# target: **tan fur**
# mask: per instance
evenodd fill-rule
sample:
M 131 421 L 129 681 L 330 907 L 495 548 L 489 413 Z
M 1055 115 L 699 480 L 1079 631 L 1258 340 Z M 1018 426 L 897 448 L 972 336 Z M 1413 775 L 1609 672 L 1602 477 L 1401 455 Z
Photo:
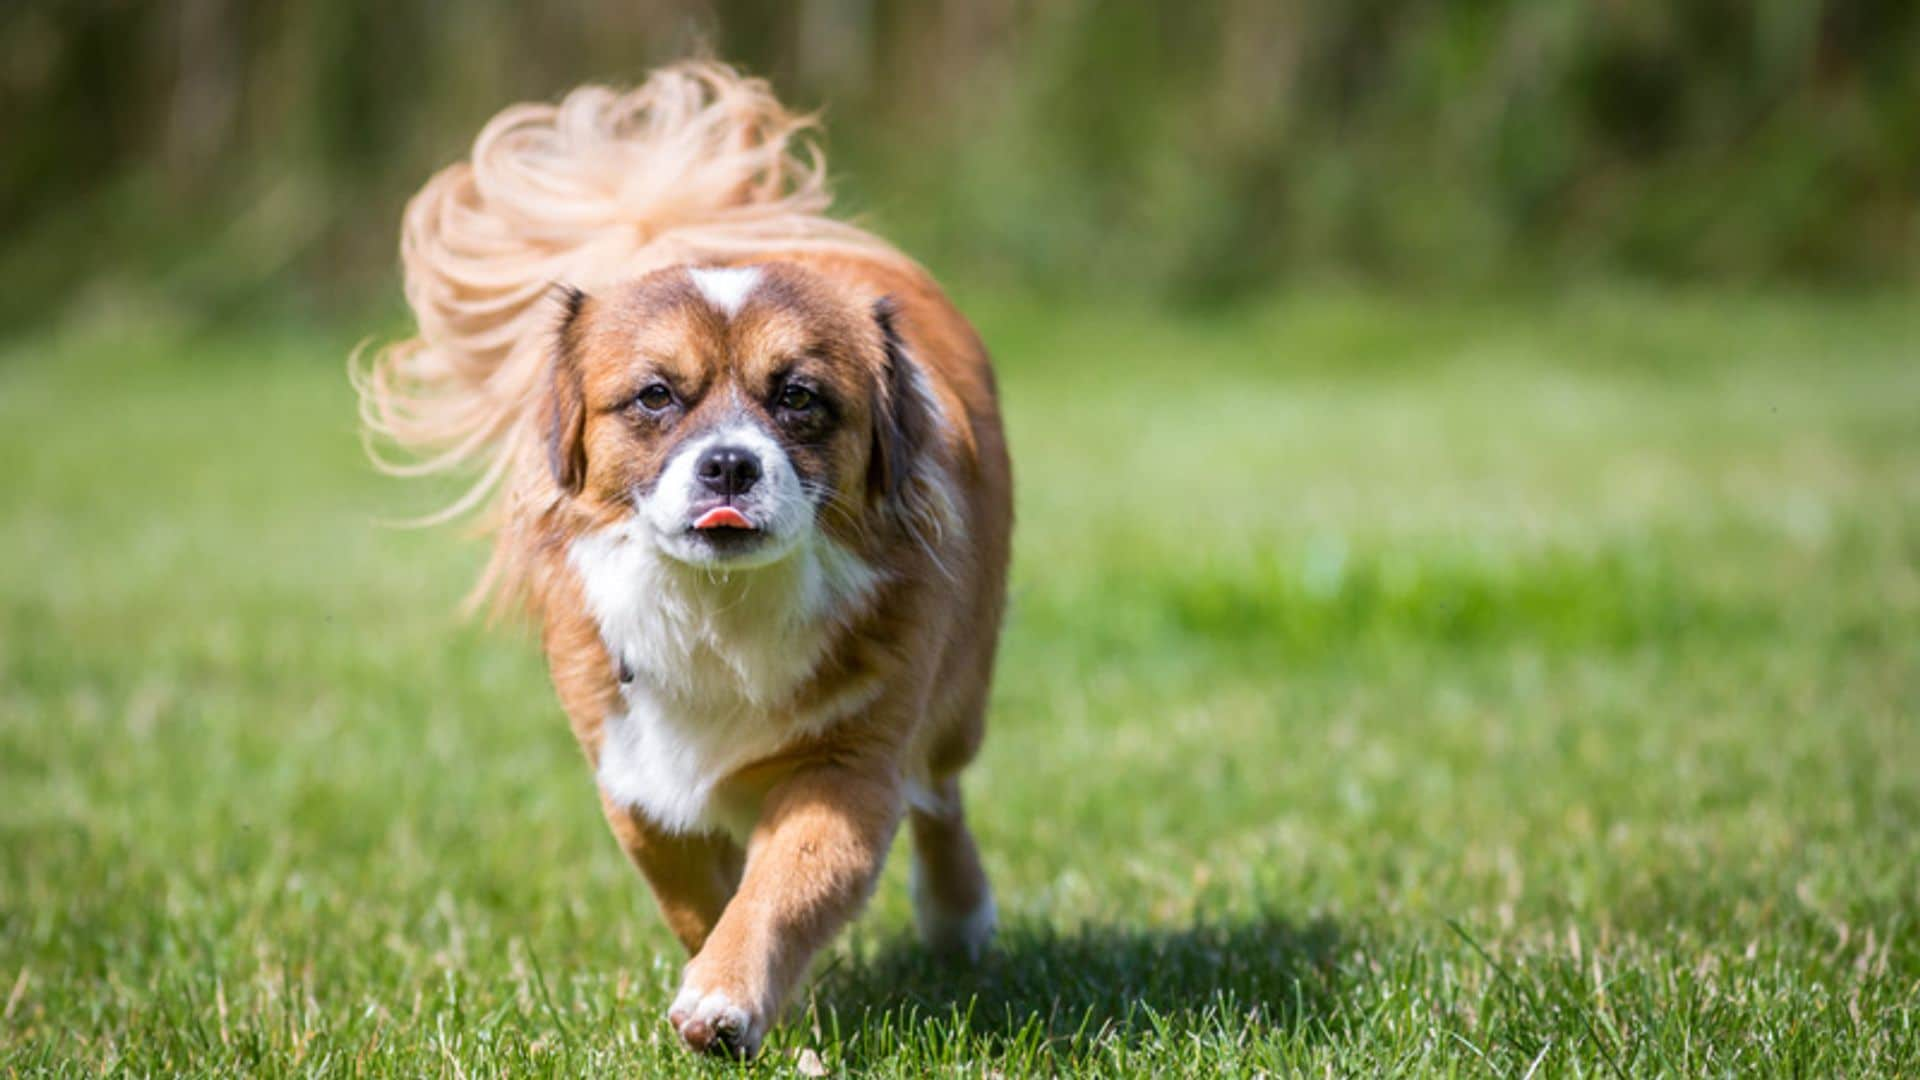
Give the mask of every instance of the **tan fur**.
M 540 623 L 555 688 L 589 762 L 599 768 L 609 719 L 622 709 L 621 661 L 610 654 L 569 554 L 577 540 L 624 518 L 676 449 L 720 416 L 747 416 L 781 435 L 820 495 L 812 527 L 871 573 L 873 583 L 831 612 L 812 669 L 764 711 L 764 722 L 792 734 L 718 780 L 710 803 L 751 825 L 732 837 L 724 829 L 675 830 L 603 794 L 608 825 L 653 889 L 666 922 L 692 955 L 671 1021 L 690 1047 L 751 1055 L 813 956 L 863 905 L 910 801 L 922 914 L 936 924 L 990 911 L 990 893 L 961 809 L 958 775 L 978 750 L 1003 601 L 1011 525 L 1011 480 L 987 355 L 972 329 L 924 272 L 873 237 L 825 218 L 818 160 L 804 167 L 787 142 L 802 126 L 757 83 L 705 64 L 666 70 L 629 96 L 582 90 L 557 109 L 524 105 L 501 114 L 476 144 L 475 160 L 437 176 L 409 209 L 404 254 L 421 336 L 382 354 L 361 383 L 369 429 L 424 457 L 424 471 L 486 461 L 468 505 L 497 491 L 487 522 L 497 546 L 484 587 L 522 596 Z M 685 266 L 758 266 L 765 282 L 737 318 L 719 317 L 691 285 Z M 833 424 L 780 414 L 766 387 L 799 371 L 834 404 Z M 653 420 L 631 402 L 649 380 L 668 380 L 685 399 L 668 420 Z M 585 289 L 568 313 L 538 303 L 547 281 Z M 711 585 L 747 589 L 755 570 Z M 896 346 L 919 375 L 902 382 Z
M 501 111 L 477 136 L 469 159 L 441 170 L 406 206 L 401 249 L 407 299 L 418 323 L 418 335 L 382 350 L 354 372 L 369 449 L 382 469 L 405 476 L 479 467 L 467 493 L 422 523 L 444 521 L 477 510 L 481 529 L 495 538 L 494 554 L 471 599 L 511 605 L 523 598 L 533 568 L 523 560 L 526 547 L 506 533 L 547 494 L 534 400 L 550 368 L 551 287 L 562 282 L 590 290 L 670 266 L 721 264 L 776 250 L 840 253 L 911 265 L 879 237 L 823 215 L 830 202 L 823 156 L 806 140 L 814 121 L 785 109 L 766 84 L 714 63 L 686 62 L 657 71 L 636 90 L 580 87 L 558 105 L 520 104 Z M 404 458 L 389 457 L 382 444 L 392 444 Z

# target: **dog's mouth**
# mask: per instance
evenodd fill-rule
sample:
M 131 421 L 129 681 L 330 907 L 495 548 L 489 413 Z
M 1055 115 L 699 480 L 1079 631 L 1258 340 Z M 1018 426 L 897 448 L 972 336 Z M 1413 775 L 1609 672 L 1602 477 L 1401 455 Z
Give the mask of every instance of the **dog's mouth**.
M 759 527 L 745 514 L 732 505 L 723 505 L 710 508 L 696 518 L 689 526 L 693 531 L 704 533 L 743 532 L 760 532 Z
M 685 534 L 711 557 L 727 559 L 743 556 L 760 549 L 769 536 L 763 524 L 750 511 L 729 503 L 721 503 L 696 512 L 685 529 Z
M 656 525 L 663 550 L 678 560 L 698 567 L 747 569 L 770 564 L 784 558 L 805 537 L 805 522 L 795 522 L 776 499 L 709 494 L 676 508 L 673 517 Z

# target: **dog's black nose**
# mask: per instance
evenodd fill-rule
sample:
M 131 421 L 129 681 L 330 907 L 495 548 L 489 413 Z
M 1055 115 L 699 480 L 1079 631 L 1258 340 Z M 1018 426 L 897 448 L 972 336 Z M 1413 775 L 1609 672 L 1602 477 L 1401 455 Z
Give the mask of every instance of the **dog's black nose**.
M 762 475 L 758 458 L 750 451 L 734 446 L 721 445 L 712 447 L 703 452 L 695 463 L 696 475 L 704 487 L 716 494 L 729 497 L 743 494 L 750 490 Z

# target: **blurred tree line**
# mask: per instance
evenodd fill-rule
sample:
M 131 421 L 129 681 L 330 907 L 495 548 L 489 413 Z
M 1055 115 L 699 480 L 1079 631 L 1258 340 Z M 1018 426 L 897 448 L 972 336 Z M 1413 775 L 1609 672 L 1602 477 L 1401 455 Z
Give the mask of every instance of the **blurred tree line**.
M 843 205 L 897 238 L 941 272 L 1010 287 L 1091 290 L 1189 302 L 1241 296 L 1303 272 L 1429 283 L 1506 281 L 1593 271 L 1744 280 L 1787 277 L 1853 284 L 1913 278 L 1920 250 L 1920 6 L 1908 0 L 947 0 L 546 0 L 169 0 L 14 0 L 0 9 L 0 318 L 31 319 L 78 300 L 127 298 L 199 312 L 252 311 L 269 302 L 339 307 L 391 296 L 399 209 L 432 169 L 460 155 L 485 118 L 510 100 L 553 97 L 582 80 L 635 81 L 650 65 L 701 50 L 770 77 L 791 104 L 823 108 Z

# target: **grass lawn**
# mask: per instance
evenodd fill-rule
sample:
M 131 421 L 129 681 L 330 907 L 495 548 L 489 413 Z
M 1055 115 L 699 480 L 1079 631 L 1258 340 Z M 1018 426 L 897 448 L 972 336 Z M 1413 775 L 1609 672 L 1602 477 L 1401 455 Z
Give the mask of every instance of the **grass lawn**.
M 1014 592 L 989 742 L 968 789 L 1005 921 L 998 949 L 976 970 L 942 970 L 914 945 L 899 858 L 865 918 L 825 956 L 755 1072 L 793 1075 L 806 1048 L 837 1074 L 1081 1073 L 1899 1074 L 1920 1071 L 1920 311 L 1907 301 L 1593 290 L 1553 300 L 1439 304 L 1324 293 L 1209 317 L 983 304 L 976 311 L 1000 358 L 1021 501 Z M 401 532 L 374 523 L 432 506 L 433 490 L 375 476 L 360 456 L 342 358 L 356 329 L 204 334 L 125 326 L 14 339 L 0 362 L 0 1072 L 492 1074 L 730 1071 L 683 1057 L 662 1018 L 681 960 L 605 826 L 529 634 L 465 624 L 453 611 L 481 556 L 452 530 Z

